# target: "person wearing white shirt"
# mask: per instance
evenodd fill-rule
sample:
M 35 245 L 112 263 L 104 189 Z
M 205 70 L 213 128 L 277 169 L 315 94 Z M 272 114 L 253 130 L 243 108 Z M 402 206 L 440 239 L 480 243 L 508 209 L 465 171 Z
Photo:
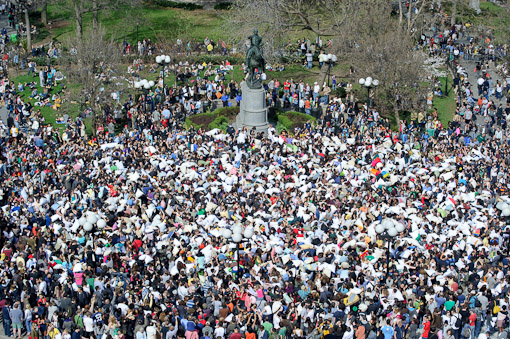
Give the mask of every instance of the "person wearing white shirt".
M 349 325 L 346 330 L 344 334 L 343 335 L 342 339 L 353 339 L 354 334 L 354 330 L 352 326 Z
M 94 335 L 94 326 L 93 328 L 94 323 L 90 312 L 87 312 L 83 318 L 83 323 L 86 334 L 85 337 L 92 338 Z
M 146 327 L 146 331 L 147 339 L 155 339 L 156 335 L 156 328 L 152 322 L 150 325 Z
M 215 328 L 214 334 L 215 338 L 224 338 L 225 336 L 225 328 L 222 326 Z
M 45 280 L 44 279 L 40 279 L 40 281 L 38 285 L 38 288 L 39 294 L 47 295 L 47 284 Z

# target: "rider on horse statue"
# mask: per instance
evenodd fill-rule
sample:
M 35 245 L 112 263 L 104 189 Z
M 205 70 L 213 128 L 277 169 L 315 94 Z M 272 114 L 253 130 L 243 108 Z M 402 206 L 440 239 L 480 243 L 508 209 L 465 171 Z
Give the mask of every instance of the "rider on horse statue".
M 246 80 L 248 87 L 253 89 L 257 89 L 262 87 L 261 79 L 255 76 L 255 70 L 256 68 L 259 72 L 263 72 L 265 68 L 265 61 L 263 56 L 262 49 L 261 45 L 262 39 L 258 34 L 258 30 L 254 30 L 253 34 L 249 38 L 251 42 L 251 45 L 247 52 L 246 57 L 246 65 L 248 69 L 248 76 Z

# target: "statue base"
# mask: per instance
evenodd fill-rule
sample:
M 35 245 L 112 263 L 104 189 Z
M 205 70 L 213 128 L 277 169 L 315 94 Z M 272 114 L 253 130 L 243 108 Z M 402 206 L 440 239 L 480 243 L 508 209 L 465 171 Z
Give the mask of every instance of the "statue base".
M 244 81 L 241 87 L 242 93 L 242 98 L 240 108 L 240 112 L 236 118 L 236 128 L 242 128 L 247 127 L 249 131 L 255 128 L 257 133 L 262 132 L 267 133 L 269 126 L 267 116 L 267 112 L 265 94 L 265 90 L 262 88 L 255 89 L 249 88 Z

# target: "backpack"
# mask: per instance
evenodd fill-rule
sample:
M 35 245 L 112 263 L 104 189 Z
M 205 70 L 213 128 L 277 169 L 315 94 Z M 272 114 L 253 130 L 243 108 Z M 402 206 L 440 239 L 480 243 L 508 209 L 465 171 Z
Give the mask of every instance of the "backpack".
M 363 325 L 365 329 L 365 333 L 368 335 L 371 331 L 371 326 L 369 322 L 364 323 Z
M 462 331 L 461 335 L 466 338 L 470 338 L 471 336 L 471 331 L 469 327 L 465 327 Z
M 460 315 L 457 315 L 457 317 L 455 323 L 455 328 L 456 326 L 459 330 L 462 326 L 462 321 Z

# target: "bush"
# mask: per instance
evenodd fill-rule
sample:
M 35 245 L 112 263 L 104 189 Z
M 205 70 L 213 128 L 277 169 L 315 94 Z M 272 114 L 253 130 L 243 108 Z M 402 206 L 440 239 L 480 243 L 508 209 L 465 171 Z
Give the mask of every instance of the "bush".
M 207 130 L 211 130 L 217 128 L 226 131 L 229 124 L 235 121 L 236 117 L 240 110 L 240 107 L 224 107 L 217 109 L 213 112 L 208 112 L 191 116 L 186 119 L 185 124 L 185 128 L 189 129 L 192 125 L 196 129 L 202 128 Z
M 217 116 L 222 116 L 227 118 L 228 119 L 235 119 L 235 118 L 240 111 L 240 107 L 236 106 L 232 107 L 223 107 L 216 110 L 212 113 L 219 115 Z
M 214 8 L 216 10 L 230 10 L 232 3 L 230 2 L 223 2 L 215 5 Z
M 284 130 L 293 135 L 296 128 L 303 128 L 307 121 L 315 122 L 316 118 L 310 115 L 298 112 L 292 111 L 288 111 L 286 112 L 277 114 L 277 121 L 278 119 L 277 128 L 279 133 Z
M 187 118 L 185 122 L 185 127 L 188 128 L 192 126 L 190 125 L 193 125 L 195 129 L 205 128 L 206 127 L 212 122 L 215 120 L 215 116 L 213 113 L 207 112 L 206 113 L 198 114 L 192 116 Z
M 229 123 L 229 119 L 225 116 L 220 115 L 216 117 L 213 122 L 212 122 L 208 125 L 208 129 L 211 130 L 216 128 L 226 131 L 227 128 Z
M 166 0 L 152 0 L 152 4 L 162 7 L 178 8 L 191 11 L 201 9 L 203 8 L 203 6 L 192 3 L 184 3 Z
M 341 87 L 337 87 L 334 91 L 332 91 L 333 96 L 335 96 L 341 98 L 345 98 L 347 94 L 345 88 Z
M 44 56 L 39 56 L 41 57 L 37 57 L 31 58 L 31 61 L 35 62 L 37 66 L 46 66 L 47 64 L 47 58 Z

